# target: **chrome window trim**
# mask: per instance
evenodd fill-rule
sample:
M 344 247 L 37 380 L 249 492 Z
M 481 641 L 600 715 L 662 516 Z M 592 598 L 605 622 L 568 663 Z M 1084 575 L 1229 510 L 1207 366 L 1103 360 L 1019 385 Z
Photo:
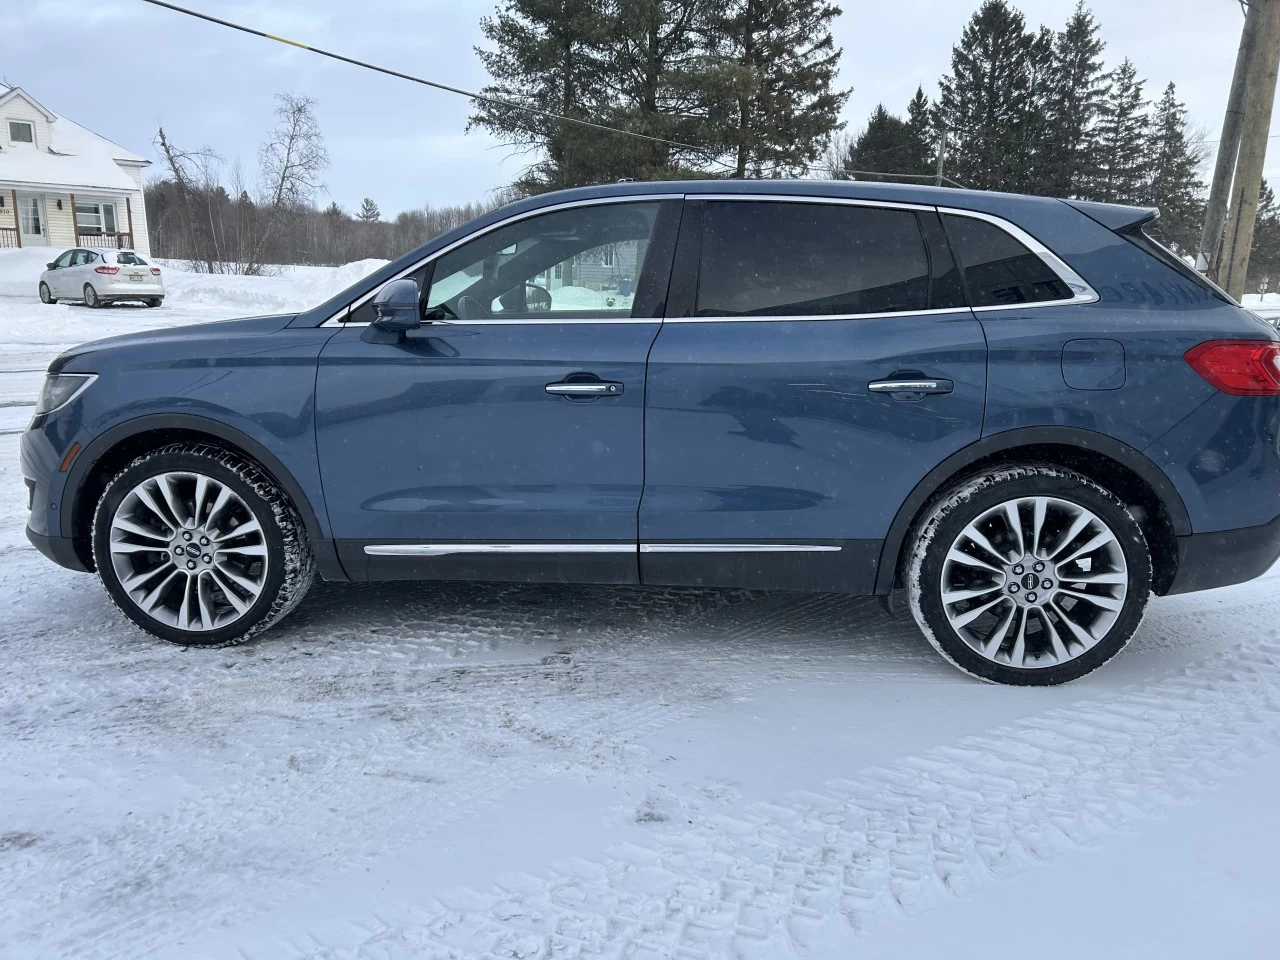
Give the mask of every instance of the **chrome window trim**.
M 665 193 L 617 197 L 609 197 L 572 201 L 541 207 L 508 217 L 460 239 L 410 265 L 394 276 L 387 279 L 384 284 L 403 278 L 464 244 L 503 227 L 538 215 L 585 206 L 595 206 L 617 203 L 648 202 L 684 199 L 684 193 Z M 375 296 L 379 288 L 375 288 L 340 309 L 325 320 L 319 327 L 367 326 L 367 323 L 345 321 L 340 318 L 363 305 Z M 495 321 L 504 324 L 558 322 L 550 320 L 509 319 Z M 492 324 L 495 320 L 469 320 L 460 322 L 468 324 Z M 660 318 L 639 318 L 639 322 L 660 322 Z M 637 322 L 633 317 L 608 322 Z M 600 322 L 593 320 L 561 321 L 562 322 Z
M 409 266 L 385 282 L 402 278 L 470 241 L 502 227 L 534 216 L 578 207 L 618 203 L 683 200 L 808 203 L 931 212 L 979 219 L 995 225 L 1038 256 L 1074 293 L 1070 299 L 972 307 L 958 307 L 850 314 L 730 316 L 656 318 L 607 317 L 593 318 L 495 318 L 468 320 L 441 321 L 430 325 L 478 325 L 482 326 L 629 323 L 781 322 L 881 319 L 905 316 L 929 316 L 971 311 L 978 313 L 1094 303 L 1101 299 L 1098 293 L 1055 253 L 1033 236 L 1009 220 L 982 211 L 914 203 L 805 195 L 711 193 L 705 194 L 664 193 L 570 201 L 536 209 L 507 218 L 460 239 Z M 377 293 L 375 288 L 328 317 L 320 327 L 366 327 L 368 323 L 350 322 L 340 318 L 363 305 Z
M 975 313 L 1094 303 L 1101 299 L 1098 293 L 1077 273 L 1056 254 L 1036 238 L 1008 220 L 985 212 L 940 206 L 936 208 L 939 215 L 953 215 L 986 221 L 1003 230 L 1038 256 L 1073 292 L 1073 298 L 1015 304 L 1005 304 L 970 307 Z

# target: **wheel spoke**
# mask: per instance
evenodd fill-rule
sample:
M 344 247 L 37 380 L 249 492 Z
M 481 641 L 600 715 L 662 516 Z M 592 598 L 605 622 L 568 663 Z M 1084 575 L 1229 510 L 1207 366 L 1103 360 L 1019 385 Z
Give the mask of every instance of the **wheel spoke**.
M 947 556 L 948 561 L 964 564 L 970 566 L 981 568 L 1003 575 L 1003 571 L 1000 567 L 973 556 L 965 553 L 953 547 L 949 552 Z
M 204 522 L 208 528 L 213 529 L 214 525 L 214 519 L 232 498 L 232 492 L 228 487 L 222 486 Z
M 1008 561 L 1008 557 L 993 546 L 987 537 L 978 530 L 975 524 L 970 524 L 965 529 L 961 536 L 970 540 L 978 546 L 997 558 L 1002 562 Z
M 1062 588 L 1059 592 L 1080 600 L 1090 602 L 1097 606 L 1110 611 L 1119 611 L 1123 606 L 1123 600 L 1104 595 L 1091 594 L 1066 588 Z
M 144 483 L 136 488 L 134 492 L 138 498 L 164 526 L 168 527 L 171 532 L 177 530 L 180 525 L 170 513 L 161 507 Z
M 261 533 L 261 528 L 256 519 L 252 519 L 241 524 L 231 531 L 220 535 L 212 539 L 219 543 L 238 538 L 256 532 Z
M 1081 508 L 1079 513 L 1065 534 L 1061 536 L 1052 550 L 1047 553 L 1046 558 L 1058 563 L 1066 562 L 1055 559 L 1057 554 L 1070 545 L 1080 533 L 1095 517 L 1088 511 Z
M 957 630 L 968 625 L 997 604 L 1008 601 L 1005 596 L 1000 595 L 987 602 L 968 610 L 952 619 L 952 624 Z
M 1115 585 L 1128 583 L 1128 574 L 1114 571 L 1101 571 L 1103 572 L 1081 574 L 1059 575 L 1064 584 L 1086 584 Z
M 172 571 L 174 569 L 165 563 L 165 565 L 156 567 L 136 573 L 130 577 L 121 581 L 121 585 L 126 591 L 131 592 L 140 587 L 155 577 L 159 573 L 166 570 Z
M 1034 497 L 1033 504 L 1032 540 L 1031 554 L 1036 557 L 1040 557 L 1041 541 L 1048 502 L 1046 497 Z
M 982 642 L 982 653 L 989 658 L 994 659 L 997 652 L 1007 638 L 1010 624 L 1019 613 L 1019 609 L 1016 604 L 1011 602 L 1007 611 L 992 631 Z
M 185 517 L 185 508 L 180 506 L 180 500 L 173 488 L 173 474 L 162 474 L 158 480 L 157 484 L 179 527 L 184 526 L 189 518 Z
M 952 591 L 944 591 L 942 595 L 942 602 L 947 605 L 988 595 L 1000 589 L 1000 585 L 996 584 L 978 588 L 959 589 Z
M 194 501 L 193 506 L 193 516 L 197 524 L 202 523 L 202 508 L 206 499 L 208 486 L 210 482 L 208 478 L 203 475 L 197 475 L 196 477 Z
M 1026 631 L 1028 616 L 1028 610 L 1024 608 L 1019 610 L 1014 642 L 1010 655 L 1010 664 L 1019 667 L 1025 665 L 1026 645 Z
M 206 577 L 212 575 L 207 571 L 202 571 L 197 578 L 196 587 L 196 594 L 202 623 L 205 629 L 213 629 L 215 625 L 215 617 L 207 594 Z
M 181 570 L 173 569 L 161 582 L 151 589 L 142 600 L 138 601 L 140 606 L 149 613 L 154 612 L 160 596 L 172 582 L 175 577 L 184 576 Z
M 191 595 L 196 586 L 196 577 L 187 575 L 182 586 L 183 594 L 177 617 L 177 625 L 179 629 L 188 630 L 192 629 L 192 612 Z
M 1004 504 L 1005 517 L 1016 538 L 1018 555 L 1021 556 L 1026 554 L 1019 507 L 1019 501 L 1009 501 Z
M 268 555 L 268 548 L 263 544 L 251 544 L 243 546 L 219 546 L 218 549 L 219 554 L 236 554 L 248 556 L 253 556 L 264 557 Z
M 1054 657 L 1060 664 L 1072 658 L 1070 654 L 1050 616 L 1042 610 L 1039 615 L 1043 627 L 1047 634 Z
M 237 595 L 229 579 L 224 583 L 223 576 L 227 575 L 224 568 L 214 568 L 209 571 L 211 577 L 219 587 L 222 594 L 236 610 L 238 614 L 242 614 L 248 609 L 248 605 Z
M 128 519 L 118 516 L 113 520 L 112 527 L 135 535 L 147 538 L 167 544 L 170 539 L 169 535 L 158 533 Z
M 1075 640 L 1080 643 L 1083 648 L 1082 653 L 1093 647 L 1099 638 L 1094 637 L 1091 632 L 1083 628 L 1072 619 L 1069 613 L 1060 606 L 1055 598 L 1052 602 L 1053 609 L 1058 615 L 1060 619 Z

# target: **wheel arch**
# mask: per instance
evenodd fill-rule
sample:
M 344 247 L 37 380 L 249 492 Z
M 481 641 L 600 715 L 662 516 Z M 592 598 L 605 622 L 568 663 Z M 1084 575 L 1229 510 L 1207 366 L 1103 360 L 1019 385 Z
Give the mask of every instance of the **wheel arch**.
M 251 461 L 286 492 L 301 516 L 318 561 L 325 567 L 325 579 L 346 579 L 345 575 L 322 562 L 329 552 L 320 545 L 328 544 L 317 516 L 303 489 L 283 463 L 262 444 L 240 431 L 221 422 L 190 414 L 157 414 L 128 420 L 108 430 L 88 444 L 76 459 L 69 472 L 63 500 L 70 500 L 69 507 L 62 510 L 60 524 L 62 536 L 71 538 L 77 556 L 90 570 L 94 569 L 91 545 L 92 517 L 97 503 L 110 478 L 139 455 L 175 442 L 202 442 L 233 451 Z
M 876 577 L 875 594 L 886 595 L 901 584 L 903 566 L 909 553 L 908 536 L 935 497 L 956 482 L 990 467 L 1015 463 L 1046 463 L 1073 469 L 1112 491 L 1131 507 L 1141 507 L 1138 518 L 1151 549 L 1155 592 L 1162 595 L 1172 582 L 1179 562 L 1177 537 L 1190 535 L 1192 530 L 1185 504 L 1172 482 L 1156 464 L 1137 449 L 1104 434 L 1076 427 L 1053 426 L 1015 429 L 985 437 L 952 455 L 929 472 L 912 490 L 898 510 L 884 540 Z

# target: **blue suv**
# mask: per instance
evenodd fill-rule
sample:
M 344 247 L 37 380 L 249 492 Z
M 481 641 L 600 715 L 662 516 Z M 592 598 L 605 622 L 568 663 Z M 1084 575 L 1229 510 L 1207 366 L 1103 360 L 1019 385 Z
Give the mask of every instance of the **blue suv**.
M 468 580 L 720 586 L 883 595 L 891 605 L 905 598 L 927 639 L 956 667 L 989 681 L 1045 685 L 1079 678 L 1114 656 L 1136 631 L 1150 596 L 1213 588 L 1258 576 L 1280 555 L 1280 337 L 1142 232 L 1154 209 L 863 182 L 706 182 L 622 184 L 547 194 L 502 208 L 421 247 L 313 310 L 113 338 L 65 352 L 52 365 L 21 455 L 31 503 L 28 537 L 57 564 L 98 574 L 119 609 L 144 630 L 176 644 L 215 646 L 243 641 L 288 614 L 314 580 Z

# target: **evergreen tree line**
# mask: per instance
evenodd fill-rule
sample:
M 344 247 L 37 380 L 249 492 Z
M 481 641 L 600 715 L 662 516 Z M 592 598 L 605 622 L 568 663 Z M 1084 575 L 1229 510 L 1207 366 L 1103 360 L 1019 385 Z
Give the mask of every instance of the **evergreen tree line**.
M 1203 220 L 1205 185 L 1200 174 L 1209 153 L 1201 137 L 1189 128 L 1186 111 L 1171 81 L 1153 103 L 1145 83 L 1128 57 L 1109 70 L 1103 60 L 1104 43 L 1094 14 L 1081 2 L 1061 30 L 1029 27 L 1023 15 L 1004 0 L 986 0 L 972 17 L 952 51 L 951 71 L 938 80 L 938 98 L 931 102 L 920 89 L 900 117 L 879 104 L 858 136 L 839 139 L 829 153 L 835 176 L 862 176 L 848 171 L 881 172 L 887 177 L 935 174 L 944 131 L 947 142 L 944 159 L 945 177 L 967 187 L 1160 207 L 1162 216 L 1151 231 L 1183 253 L 1194 253 Z

